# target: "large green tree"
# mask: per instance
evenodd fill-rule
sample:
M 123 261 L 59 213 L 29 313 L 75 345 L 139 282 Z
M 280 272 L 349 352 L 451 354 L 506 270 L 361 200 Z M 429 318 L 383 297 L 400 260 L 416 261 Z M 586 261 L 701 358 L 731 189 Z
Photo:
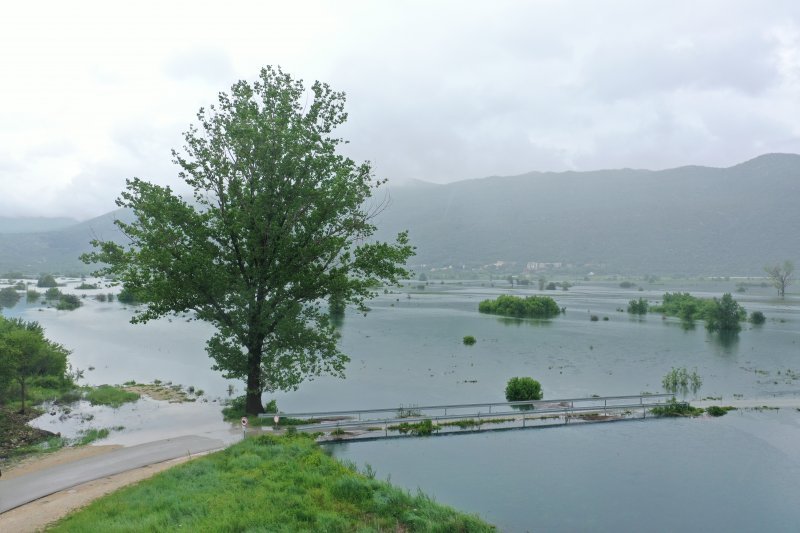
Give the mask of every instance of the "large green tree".
M 403 265 L 414 252 L 404 232 L 392 243 L 369 241 L 376 228 L 371 221 L 381 206 L 369 204 L 374 189 L 384 182 L 374 180 L 369 162 L 358 164 L 336 151 L 343 140 L 332 135 L 335 128 L 346 121 L 344 94 L 316 81 L 307 92 L 303 84 L 277 68 L 266 67 L 256 82 L 237 81 L 228 93 L 220 93 L 217 105 L 198 111 L 198 123 L 185 133 L 183 150 L 173 150 L 174 161 L 181 169 L 179 176 L 193 191 L 193 200 L 186 201 L 171 190 L 136 178 L 130 180 L 117 205 L 132 209 L 137 219 L 129 224 L 116 222 L 131 243 L 124 247 L 112 242 L 92 242 L 98 250 L 83 257 L 85 261 L 105 263 L 100 273 L 115 277 L 145 305 L 137 311 L 132 321 L 141 323 L 170 314 L 185 315 L 214 324 L 216 331 L 207 344 L 208 353 L 227 378 L 246 379 L 246 411 L 252 414 L 263 412 L 261 397 L 264 390 L 295 390 L 304 379 L 325 373 L 342 376 L 348 357 L 337 348 L 337 334 L 322 306 L 330 299 L 353 304 L 366 311 L 364 304 L 380 282 L 393 283 L 408 275 Z

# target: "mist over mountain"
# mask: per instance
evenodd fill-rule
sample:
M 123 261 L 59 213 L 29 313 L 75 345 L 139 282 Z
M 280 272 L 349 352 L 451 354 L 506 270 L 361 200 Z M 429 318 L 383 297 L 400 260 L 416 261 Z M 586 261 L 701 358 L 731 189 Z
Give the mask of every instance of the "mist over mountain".
M 133 219 L 131 211 L 119 209 L 92 219 L 54 230 L 23 233 L 6 233 L 0 230 L 0 272 L 19 271 L 29 274 L 45 272 L 74 273 L 88 273 L 95 269 L 92 265 L 85 265 L 79 259 L 80 254 L 93 250 L 90 241 L 94 239 L 124 241 L 124 237 L 113 223 L 114 219 L 129 221 Z
M 50 231 L 65 228 L 78 223 L 77 219 L 64 217 L 10 217 L 0 216 L 0 233 L 20 233 Z
M 499 261 L 514 262 L 520 271 L 530 262 L 572 264 L 576 271 L 616 272 L 633 274 L 760 275 L 765 263 L 800 257 L 800 156 L 792 154 L 768 154 L 729 168 L 690 166 L 658 171 L 624 169 L 583 172 L 536 172 L 510 177 L 492 177 L 440 185 L 418 183 L 390 188 L 390 205 L 377 219 L 380 239 L 386 239 L 406 228 L 418 252 L 412 262 L 429 267 L 486 265 Z
M 645 275 L 761 275 L 765 264 L 791 259 L 800 264 L 800 154 L 768 154 L 729 168 L 690 166 L 658 171 L 625 169 L 584 172 L 533 172 L 519 176 L 483 178 L 441 185 L 419 182 L 388 188 L 389 205 L 377 217 L 379 240 L 393 239 L 397 232 L 407 229 L 418 253 L 411 261 L 418 270 L 464 265 L 470 269 L 503 261 L 510 270 L 521 272 L 528 263 L 562 263 L 569 271 Z M 89 241 L 95 238 L 125 242 L 112 220 L 130 221 L 133 215 L 127 210 L 117 210 L 97 218 L 48 231 L 7 233 L 15 219 L 0 219 L 0 271 L 21 270 L 28 273 L 49 272 L 89 272 L 93 268 L 80 262 L 77 256 L 91 249 Z M 52 224 L 62 224 L 64 219 L 50 219 Z M 376 204 L 384 198 L 379 191 Z

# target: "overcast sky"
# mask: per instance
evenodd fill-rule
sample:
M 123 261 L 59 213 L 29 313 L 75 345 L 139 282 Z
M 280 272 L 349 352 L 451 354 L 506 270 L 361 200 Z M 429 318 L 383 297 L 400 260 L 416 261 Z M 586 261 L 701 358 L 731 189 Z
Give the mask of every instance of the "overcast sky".
M 255 80 L 260 67 L 271 63 L 308 82 L 318 79 L 348 94 L 349 122 L 338 132 L 349 141 L 348 156 L 372 161 L 377 175 L 398 183 L 409 178 L 437 182 L 535 171 L 632 167 L 658 169 L 690 164 L 729 166 L 767 152 L 800 152 L 800 3 L 796 1 L 550 1 L 358 2 L 174 1 L 48 1 L 4 3 L 0 25 L 0 215 L 95 216 L 111 210 L 126 178 L 136 176 L 180 189 L 170 154 L 199 110 L 238 79 Z

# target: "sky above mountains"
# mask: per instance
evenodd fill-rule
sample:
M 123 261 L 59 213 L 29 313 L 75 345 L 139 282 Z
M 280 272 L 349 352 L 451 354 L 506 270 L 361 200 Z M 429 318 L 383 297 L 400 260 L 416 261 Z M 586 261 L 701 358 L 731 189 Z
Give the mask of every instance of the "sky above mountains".
M 634 167 L 657 169 L 691 164 L 729 166 L 766 152 L 800 152 L 800 2 L 778 0 L 764 3 L 729 0 L 690 1 L 372 2 L 203 2 L 48 2 L 15 2 L 5 7 L 0 23 L 0 75 L 4 80 L 0 101 L 0 213 L 7 216 L 34 215 L 89 217 L 110 211 L 127 178 L 137 176 L 181 190 L 170 155 L 197 112 L 238 79 L 255 79 L 261 66 L 274 64 L 309 83 L 317 78 L 348 94 L 349 122 L 337 132 L 351 142 L 344 149 L 352 158 L 372 160 L 376 174 L 395 183 L 409 178 L 437 182 L 532 171 Z

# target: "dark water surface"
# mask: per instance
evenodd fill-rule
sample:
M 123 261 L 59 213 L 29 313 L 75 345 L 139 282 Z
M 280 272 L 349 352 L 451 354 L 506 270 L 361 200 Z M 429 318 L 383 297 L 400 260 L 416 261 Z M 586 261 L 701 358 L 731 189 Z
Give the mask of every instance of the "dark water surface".
M 469 512 L 475 512 L 504 531 L 659 531 L 796 532 L 800 523 L 800 412 L 786 409 L 766 412 L 733 412 L 721 418 L 664 419 L 436 437 L 389 440 L 328 445 L 334 457 L 353 461 L 361 467 L 368 463 L 376 470 L 378 479 L 389 476 L 394 484 L 434 495 L 438 501 Z

